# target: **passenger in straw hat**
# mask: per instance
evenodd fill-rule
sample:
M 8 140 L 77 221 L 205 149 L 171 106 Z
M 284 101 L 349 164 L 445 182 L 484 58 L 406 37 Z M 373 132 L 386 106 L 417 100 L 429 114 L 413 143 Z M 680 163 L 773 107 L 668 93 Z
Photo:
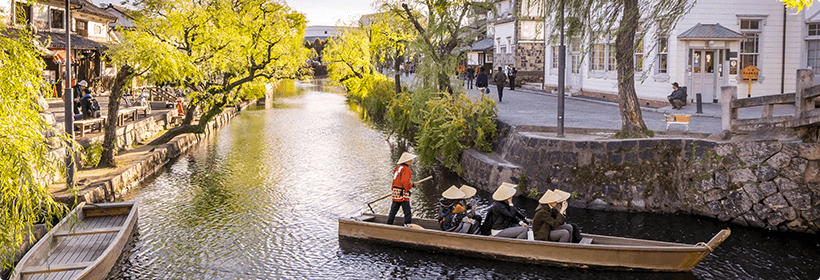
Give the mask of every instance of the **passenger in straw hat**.
M 533 227 L 534 237 L 536 240 L 580 243 L 580 230 L 574 225 L 565 223 L 566 219 L 565 213 L 566 209 L 566 201 L 571 195 L 568 193 L 557 189 L 555 190 L 548 190 L 539 201 L 540 205 L 536 208 L 536 212 L 533 221 Z
M 466 217 L 466 209 L 463 203 L 463 199 L 465 198 L 465 193 L 455 186 L 450 186 L 442 195 L 442 197 L 436 205 L 437 210 L 436 217 L 442 230 L 446 231 L 463 233 L 468 232 L 472 225 L 468 220 L 464 221 Z
M 409 228 L 412 220 L 410 204 L 410 191 L 414 186 L 413 182 L 411 182 L 411 171 L 409 167 L 417 156 L 410 153 L 404 152 L 401 156 L 397 163 L 398 165 L 393 172 L 393 179 L 391 188 L 392 200 L 391 208 L 388 217 L 387 224 L 392 225 L 399 208 L 400 206 L 402 208 L 404 215 L 404 226 Z
M 523 239 L 527 239 L 528 224 L 525 222 L 526 218 L 512 203 L 512 198 L 515 194 L 517 185 L 511 184 L 506 182 L 499 186 L 492 197 L 495 201 L 490 211 L 492 211 L 492 227 L 491 236 Z
M 475 201 L 474 196 L 478 191 L 474 188 L 466 185 L 462 185 L 459 189 L 465 193 L 464 204 L 466 208 L 466 213 L 467 217 L 476 221 L 476 225 L 482 221 L 482 217 L 477 214 L 476 209 L 477 204 Z

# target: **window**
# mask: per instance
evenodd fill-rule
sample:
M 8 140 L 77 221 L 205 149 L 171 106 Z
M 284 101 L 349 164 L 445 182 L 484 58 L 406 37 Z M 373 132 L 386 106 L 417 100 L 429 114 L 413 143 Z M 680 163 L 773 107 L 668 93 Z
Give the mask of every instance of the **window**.
M 811 40 L 807 42 L 807 67 L 814 69 L 820 69 L 820 40 Z
M 559 62 L 559 46 L 552 46 L 552 67 L 550 68 L 556 69 L 558 68 Z
M 636 72 L 643 72 L 643 62 L 644 52 L 643 39 L 641 38 L 636 38 L 635 46 L 634 59 L 634 65 L 633 65 Z M 635 36 L 639 36 L 641 35 L 637 35 Z
M 608 44 L 607 46 L 609 50 L 608 52 L 609 56 L 607 62 L 607 71 L 615 71 L 617 70 L 616 57 L 616 48 L 614 44 Z
M 51 9 L 51 28 L 62 29 L 64 28 L 64 11 L 62 10 L 55 9 Z
M 760 50 L 759 45 L 760 47 L 761 20 L 740 19 L 741 32 L 745 38 L 740 43 L 740 52 L 741 68 L 752 65 L 759 67 L 758 63 Z
M 820 23 L 814 23 L 812 24 L 808 24 L 808 36 L 820 36 Z
M 30 23 L 31 16 L 32 14 L 31 5 L 26 3 L 19 2 L 15 2 L 15 23 L 16 23 L 20 25 L 25 25 Z
M 667 63 L 668 61 L 668 38 L 665 34 L 661 36 L 659 36 L 659 40 L 657 44 L 657 53 L 658 57 L 657 60 L 658 62 L 657 73 L 667 73 L 668 69 Z
M 75 27 L 77 34 L 86 37 L 88 36 L 88 25 L 87 21 L 77 20 L 76 19 Z
M 507 37 L 507 46 L 506 53 L 508 54 L 512 53 L 513 43 L 511 39 L 511 37 Z
M 590 70 L 602 71 L 605 70 L 606 52 L 605 53 L 606 46 L 602 44 L 597 44 L 593 46 L 591 54 L 591 61 Z

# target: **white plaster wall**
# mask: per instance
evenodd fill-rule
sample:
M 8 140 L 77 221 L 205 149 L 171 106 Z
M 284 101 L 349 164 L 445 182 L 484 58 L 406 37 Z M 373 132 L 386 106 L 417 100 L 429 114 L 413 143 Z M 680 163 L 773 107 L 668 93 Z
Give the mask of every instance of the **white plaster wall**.
M 494 40 L 495 47 L 496 49 L 495 53 L 507 53 L 507 49 L 501 50 L 500 47 L 503 46 L 509 49 L 509 44 L 516 41 L 515 34 L 515 26 L 514 22 L 508 22 L 504 23 L 495 25 Z M 508 37 L 510 38 L 508 42 Z
M 679 41 L 676 37 L 698 23 L 707 24 L 718 23 L 727 28 L 736 31 L 740 30 L 738 15 L 769 15 L 765 18 L 760 37 L 760 50 L 759 65 L 763 79 L 752 84 L 752 97 L 781 93 L 781 76 L 783 21 L 783 4 L 777 1 L 753 1 L 754 5 L 742 0 L 700 0 L 688 15 L 682 18 L 670 35 L 668 65 L 668 78 L 655 74 L 657 70 L 656 64 L 643 82 L 636 81 L 636 91 L 640 98 L 656 100 L 666 100 L 666 96 L 671 92 L 671 81 L 687 86 L 688 81 L 686 71 L 688 60 L 686 41 Z M 796 15 L 796 9 L 792 9 L 787 12 L 784 92 L 794 92 L 796 70 L 805 66 L 806 45 L 804 40 L 806 27 L 803 20 L 806 10 Z M 603 78 L 589 78 L 589 59 L 587 55 L 581 68 L 584 79 L 582 90 L 617 94 L 617 80 L 605 74 Z M 557 83 L 557 74 L 550 75 L 551 57 L 551 44 L 547 48 L 545 85 L 554 87 Z M 646 49 L 644 53 L 645 66 L 655 60 L 655 51 Z M 739 96 L 744 96 L 748 89 L 747 82 L 736 82 Z M 733 51 L 739 51 L 738 42 L 732 42 L 729 48 Z M 705 45 L 705 41 L 690 41 L 690 45 Z M 820 10 L 815 4 L 808 12 Z M 646 42 L 645 48 L 651 48 L 653 43 Z M 694 92 L 689 92 L 689 98 L 694 99 Z M 728 70 L 723 75 L 728 75 Z
M 499 1 L 496 5 L 496 19 L 511 19 L 513 18 L 513 14 L 512 1 L 510 0 L 505 0 L 503 1 Z
M 11 2 L 10 0 L 8 1 L 0 1 L 0 21 L 1 23 L 6 25 L 10 24 L 11 10 Z
M 88 37 L 96 41 L 108 41 L 108 25 L 107 23 L 92 21 L 88 21 Z M 99 33 L 96 32 L 98 27 L 100 31 Z
M 520 21 L 519 23 L 521 27 L 520 36 L 519 41 L 537 41 L 537 43 L 543 43 L 544 37 L 544 31 L 543 24 L 536 21 Z
M 479 63 L 479 56 L 478 52 L 469 52 L 467 56 L 467 64 L 470 65 L 478 65 Z

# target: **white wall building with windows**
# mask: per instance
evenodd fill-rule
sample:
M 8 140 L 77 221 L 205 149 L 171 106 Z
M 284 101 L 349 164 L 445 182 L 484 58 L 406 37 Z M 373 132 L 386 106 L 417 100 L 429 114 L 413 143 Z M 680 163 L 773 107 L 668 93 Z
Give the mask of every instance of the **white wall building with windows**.
M 684 16 L 669 34 L 659 34 L 654 30 L 638 30 L 647 34 L 635 52 L 636 74 L 636 91 L 640 99 L 665 101 L 672 90 L 671 83 L 675 82 L 687 87 L 688 100 L 693 100 L 696 93 L 701 93 L 703 102 L 717 102 L 720 98 L 720 86 L 737 85 L 739 97 L 746 97 L 751 83 L 751 96 L 758 96 L 794 92 L 796 72 L 799 68 L 820 67 L 820 5 L 815 5 L 798 13 L 796 9 L 785 9 L 781 1 L 699 0 L 690 12 Z M 586 41 L 568 39 L 567 56 L 566 85 L 568 93 L 577 94 L 593 93 L 618 94 L 615 52 L 615 31 Z M 546 48 L 545 88 L 556 88 L 558 75 L 557 42 L 550 42 Z M 741 69 L 751 64 L 760 69 L 759 80 L 750 82 L 742 80 Z M 590 48 L 585 55 L 582 49 Z

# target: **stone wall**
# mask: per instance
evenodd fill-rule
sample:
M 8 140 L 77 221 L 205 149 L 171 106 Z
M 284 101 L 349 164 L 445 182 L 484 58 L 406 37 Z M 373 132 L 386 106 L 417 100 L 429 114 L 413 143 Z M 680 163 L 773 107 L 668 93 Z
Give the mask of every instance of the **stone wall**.
M 519 183 L 522 174 L 526 174 L 526 186 L 518 191 L 536 200 L 548 189 L 558 188 L 574 193 L 569 205 L 575 207 L 617 211 L 682 212 L 711 217 L 741 225 L 783 231 L 818 233 L 820 229 L 820 144 L 795 141 L 725 142 L 688 138 L 637 139 L 619 140 L 583 138 L 578 139 L 549 137 L 547 133 L 523 130 L 501 124 L 501 139 L 492 154 L 484 154 L 473 150 L 465 151 L 462 157 L 463 176 L 469 183 L 492 192 L 503 181 Z

